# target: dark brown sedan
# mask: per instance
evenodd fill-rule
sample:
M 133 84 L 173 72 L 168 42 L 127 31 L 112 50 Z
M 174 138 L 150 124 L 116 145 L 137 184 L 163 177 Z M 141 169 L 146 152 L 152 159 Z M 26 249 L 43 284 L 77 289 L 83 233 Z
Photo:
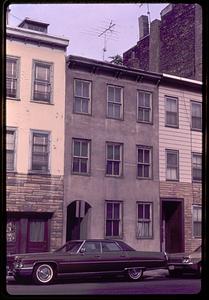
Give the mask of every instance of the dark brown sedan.
M 148 269 L 167 268 L 167 257 L 165 253 L 161 252 L 155 252 L 137 251 L 122 241 L 110 240 L 76 240 L 65 243 L 66 244 L 54 252 L 42 253 L 31 253 L 15 255 L 12 272 L 16 281 L 22 281 L 25 279 L 32 279 L 37 284 L 48 284 L 53 282 L 56 278 L 76 274 L 87 275 L 104 274 L 125 274 L 131 280 L 139 280 L 142 278 L 144 270 Z

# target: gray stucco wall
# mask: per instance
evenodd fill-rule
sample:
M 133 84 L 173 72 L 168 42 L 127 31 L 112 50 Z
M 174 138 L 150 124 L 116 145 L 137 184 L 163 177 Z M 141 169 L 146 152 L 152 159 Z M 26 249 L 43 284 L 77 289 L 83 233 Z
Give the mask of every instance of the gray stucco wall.
M 105 214 L 105 200 L 119 200 L 123 202 L 123 240 L 137 249 L 156 250 L 160 250 L 159 225 L 160 221 L 159 216 L 159 183 L 158 126 L 158 94 L 156 85 L 141 83 L 125 79 L 119 79 L 109 76 L 71 69 L 67 69 L 66 111 L 65 138 L 65 197 L 64 222 L 66 225 L 67 215 L 67 207 L 72 201 L 79 200 L 84 200 L 92 206 L 88 238 L 104 238 Z M 82 138 L 91 140 L 91 157 L 90 176 L 86 176 L 72 175 L 71 171 L 72 145 L 72 138 Z M 92 81 L 92 115 L 73 114 L 73 82 L 74 78 L 78 78 Z M 146 240 L 136 240 L 136 201 L 144 201 L 153 203 L 153 238 Z M 105 176 L 105 149 L 107 141 L 123 143 L 123 176 L 120 178 L 113 178 Z M 124 87 L 124 120 L 116 120 L 106 118 L 106 114 L 107 84 L 112 84 Z M 141 180 L 136 178 L 136 145 L 144 145 L 153 147 L 153 180 Z M 137 89 L 141 89 L 153 92 L 153 124 L 144 124 L 136 122 Z M 66 227 L 64 233 L 64 238 L 66 235 Z

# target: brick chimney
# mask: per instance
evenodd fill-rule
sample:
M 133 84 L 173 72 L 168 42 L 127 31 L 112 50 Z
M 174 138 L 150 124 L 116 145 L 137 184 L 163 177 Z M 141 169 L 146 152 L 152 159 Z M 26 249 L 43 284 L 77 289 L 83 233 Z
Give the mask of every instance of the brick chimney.
M 148 20 L 148 16 L 144 15 L 142 15 L 138 18 L 139 28 L 139 40 L 141 40 L 141 39 L 149 34 L 149 27 Z

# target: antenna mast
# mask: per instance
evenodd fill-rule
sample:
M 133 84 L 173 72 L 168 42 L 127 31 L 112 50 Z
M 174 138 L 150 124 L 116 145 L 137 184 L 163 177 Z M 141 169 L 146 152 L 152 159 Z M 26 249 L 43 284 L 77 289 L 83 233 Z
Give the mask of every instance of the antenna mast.
M 107 50 L 107 35 L 110 31 L 111 34 L 113 31 L 113 27 L 117 24 L 113 24 L 112 19 L 107 29 L 106 27 L 105 30 L 98 35 L 98 37 L 104 36 L 104 41 L 103 56 L 103 61 L 105 58 L 105 53 Z

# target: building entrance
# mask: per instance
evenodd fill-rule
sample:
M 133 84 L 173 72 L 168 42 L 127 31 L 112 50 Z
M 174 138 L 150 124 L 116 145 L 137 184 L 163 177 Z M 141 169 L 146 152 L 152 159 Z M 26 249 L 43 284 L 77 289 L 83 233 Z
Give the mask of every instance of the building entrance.
M 86 202 L 82 200 L 76 200 L 69 204 L 67 208 L 67 226 L 66 237 L 66 241 L 70 240 L 79 239 L 87 239 L 89 230 L 90 220 L 91 206 Z

